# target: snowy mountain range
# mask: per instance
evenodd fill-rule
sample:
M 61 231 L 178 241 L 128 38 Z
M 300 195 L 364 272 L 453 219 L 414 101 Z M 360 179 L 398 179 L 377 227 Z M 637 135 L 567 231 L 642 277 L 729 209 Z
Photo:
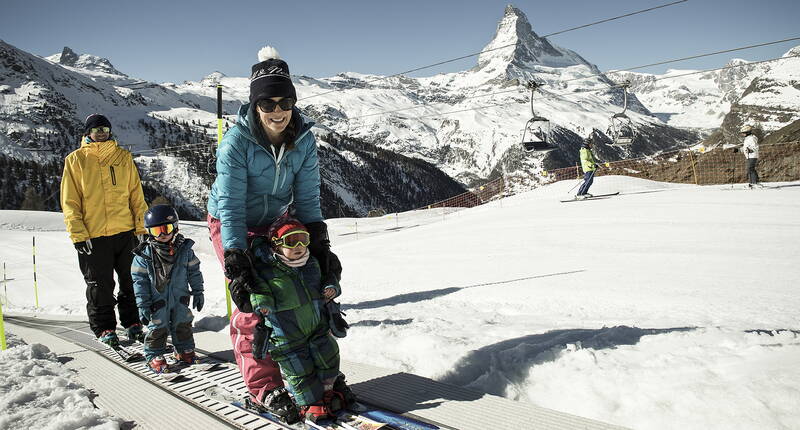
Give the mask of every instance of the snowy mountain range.
M 293 76 L 302 110 L 318 122 L 314 130 L 320 143 L 326 216 L 363 214 L 376 207 L 392 212 L 425 205 L 502 175 L 515 187 L 528 187 L 542 182 L 541 171 L 575 164 L 582 140 L 594 134 L 602 143 L 595 148 L 601 160 L 643 156 L 698 143 L 703 133 L 681 127 L 708 128 L 713 123 L 693 110 L 701 104 L 687 101 L 682 88 L 702 87 L 708 79 L 699 77 L 667 83 L 684 82 L 678 88 L 661 87 L 657 77 L 629 74 L 634 84 L 627 111 L 639 135 L 630 147 L 610 147 L 607 132 L 612 114 L 622 111 L 623 90 L 580 55 L 538 36 L 521 10 L 508 5 L 494 35 L 471 70 L 419 78 L 344 73 L 328 78 Z M 83 117 L 98 111 L 111 117 L 118 140 L 135 152 L 149 195 L 164 194 L 191 216 L 202 216 L 211 176 L 204 172 L 215 144 L 216 83 L 223 85 L 226 126 L 232 125 L 239 105 L 248 99 L 248 77 L 228 77 L 216 71 L 199 82 L 157 84 L 126 76 L 105 59 L 64 49 L 62 53 L 42 59 L 0 41 L 0 155 L 39 163 L 61 159 L 75 147 Z M 776 65 L 766 65 L 732 70 L 702 96 L 716 121 L 755 75 L 767 82 L 787 82 Z M 549 138 L 561 148 L 546 155 L 524 153 L 520 144 L 524 124 L 532 117 L 527 81 L 535 80 L 544 85 L 534 96 L 535 114 L 549 118 L 552 128 Z M 187 150 L 166 154 L 159 148 L 185 146 Z M 358 167 L 367 164 L 378 170 L 368 171 Z M 57 178 L 52 178 L 50 188 L 57 190 Z
M 800 109 L 800 98 L 790 89 L 797 86 L 797 72 L 800 68 L 800 45 L 785 53 L 779 62 L 753 63 L 740 59 L 734 59 L 728 62 L 722 70 L 704 72 L 695 70 L 670 70 L 662 75 L 628 72 L 609 73 L 608 77 L 618 83 L 628 80 L 631 84 L 630 89 L 649 110 L 666 123 L 676 127 L 714 129 L 720 127 L 733 106 L 739 104 L 747 89 L 748 94 L 757 93 L 741 103 L 751 106 L 762 106 L 766 112 L 762 114 L 747 115 L 744 121 L 758 122 L 768 131 L 775 130 L 787 124 L 793 118 L 798 119 L 797 113 Z M 755 79 L 760 81 L 759 87 L 748 90 Z M 782 98 L 768 95 L 786 93 Z

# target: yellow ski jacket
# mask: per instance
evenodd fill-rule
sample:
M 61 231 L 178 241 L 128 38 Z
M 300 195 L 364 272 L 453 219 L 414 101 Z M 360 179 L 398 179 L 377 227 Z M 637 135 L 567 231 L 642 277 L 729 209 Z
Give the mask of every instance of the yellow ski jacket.
M 114 139 L 96 143 L 85 137 L 80 148 L 66 156 L 61 185 L 61 203 L 67 230 L 74 243 L 97 237 L 108 236 L 135 229 L 135 234 L 144 234 L 144 215 L 148 208 L 145 202 L 139 175 L 130 152 L 118 146 Z
M 590 149 L 586 147 L 582 147 L 580 150 L 580 157 L 582 169 L 584 173 L 596 170 L 597 166 L 593 154 Z

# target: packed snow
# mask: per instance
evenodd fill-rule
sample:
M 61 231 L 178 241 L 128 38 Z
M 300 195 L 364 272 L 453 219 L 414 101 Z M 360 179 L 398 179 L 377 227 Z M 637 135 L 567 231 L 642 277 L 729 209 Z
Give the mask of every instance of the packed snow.
M 0 429 L 37 429 L 60 430 L 85 429 L 101 430 L 119 429 L 121 422 L 104 411 L 95 407 L 91 400 L 90 392 L 78 382 L 74 374 L 60 363 L 57 358 L 46 346 L 39 344 L 28 345 L 11 334 L 8 340 L 8 349 L 0 352 Z
M 592 194 L 624 190 L 622 195 L 602 200 L 562 203 L 574 181 L 565 181 L 468 209 L 431 209 L 370 218 L 329 220 L 334 250 L 344 263 L 342 304 L 352 328 L 340 342 L 343 359 L 411 373 L 598 420 L 637 429 L 785 429 L 800 428 L 800 327 L 797 320 L 800 298 L 795 289 L 800 275 L 800 183 L 784 183 L 778 188 L 751 190 L 728 186 L 671 185 L 627 177 L 607 176 L 596 178 Z M 67 232 L 52 229 L 62 215 L 0 210 L 0 243 L 7 269 L 7 312 L 33 314 L 31 238 L 36 235 L 36 266 L 41 314 L 79 317 L 85 314 L 84 285 Z M 206 307 L 195 321 L 219 321 L 225 310 L 222 276 L 202 222 L 182 222 L 181 231 L 194 240 L 207 286 Z M 5 353 L 0 367 L 10 359 Z

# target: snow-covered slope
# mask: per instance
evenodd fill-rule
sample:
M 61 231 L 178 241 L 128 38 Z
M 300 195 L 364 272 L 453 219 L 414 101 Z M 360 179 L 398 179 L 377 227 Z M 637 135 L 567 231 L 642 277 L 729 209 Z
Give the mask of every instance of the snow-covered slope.
M 778 189 L 730 191 L 729 187 L 664 184 L 626 177 L 604 176 L 596 180 L 591 192 L 641 190 L 609 199 L 562 204 L 558 202 L 572 184 L 565 181 L 460 212 L 416 211 L 376 218 L 347 218 L 328 220 L 334 249 L 344 266 L 341 301 L 352 329 L 339 343 L 343 359 L 436 378 L 443 381 L 637 429 L 800 429 L 800 370 L 800 328 L 797 321 L 800 248 L 799 240 L 800 182 Z M 30 236 L 36 234 L 39 314 L 85 315 L 84 283 L 66 231 L 48 231 L 63 218 L 61 214 L 0 211 L 0 243 L 8 269 L 8 304 L 11 312 L 33 312 Z M 206 305 L 194 321 L 218 320 L 226 314 L 222 271 L 208 240 L 205 223 L 181 222 L 181 231 L 194 240 L 206 284 Z

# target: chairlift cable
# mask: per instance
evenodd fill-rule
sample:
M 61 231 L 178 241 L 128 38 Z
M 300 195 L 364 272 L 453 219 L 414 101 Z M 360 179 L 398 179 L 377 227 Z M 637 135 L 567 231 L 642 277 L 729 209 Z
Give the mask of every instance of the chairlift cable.
M 726 53 L 772 45 L 785 42 L 800 40 L 800 37 L 794 37 L 775 41 L 746 46 L 737 48 L 729 49 L 703 54 L 675 59 L 659 62 L 623 69 L 606 72 L 606 74 L 612 74 L 644 68 L 689 60 Z
M 365 81 L 364 83 L 370 83 L 387 79 L 394 77 L 411 73 L 442 65 L 472 57 L 480 55 L 482 53 L 507 48 L 515 45 L 517 43 L 513 43 L 466 55 L 455 58 L 438 62 L 436 63 L 415 68 L 385 76 L 380 77 Z M 544 38 L 592 26 L 627 17 L 686 2 L 689 0 L 679 0 L 670 3 L 633 12 L 570 28 L 545 35 L 540 37 Z M 350 86 L 345 86 L 299 99 L 304 100 L 339 91 L 345 88 L 354 88 Z

